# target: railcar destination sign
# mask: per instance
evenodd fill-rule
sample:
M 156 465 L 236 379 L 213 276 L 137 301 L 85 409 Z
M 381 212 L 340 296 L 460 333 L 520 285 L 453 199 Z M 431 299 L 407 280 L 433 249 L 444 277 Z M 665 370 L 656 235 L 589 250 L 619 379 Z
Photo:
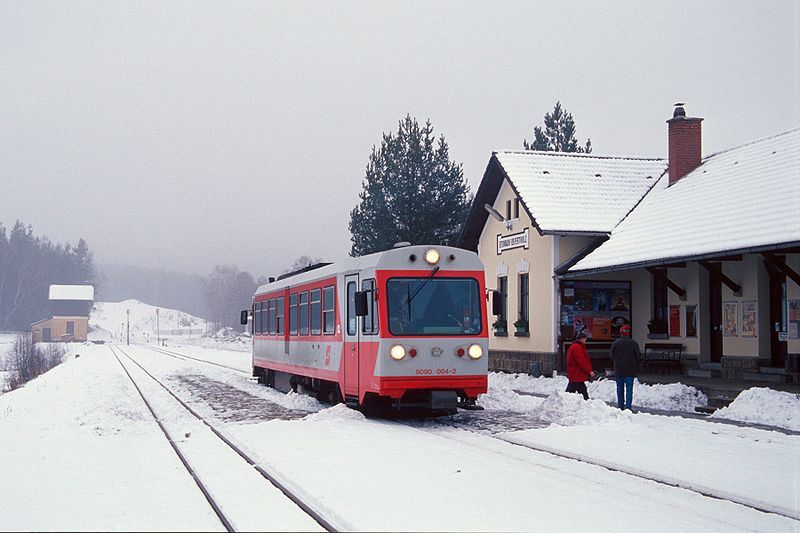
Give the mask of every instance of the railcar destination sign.
M 517 248 L 529 249 L 529 229 L 527 228 L 522 232 L 506 236 L 497 235 L 497 253 L 498 255 L 505 251 Z

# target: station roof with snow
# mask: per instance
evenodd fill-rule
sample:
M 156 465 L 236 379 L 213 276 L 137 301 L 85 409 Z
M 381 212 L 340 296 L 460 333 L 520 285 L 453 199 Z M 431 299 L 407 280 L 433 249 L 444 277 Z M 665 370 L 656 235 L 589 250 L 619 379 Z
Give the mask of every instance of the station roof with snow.
M 729 254 L 751 253 L 800 246 L 800 129 L 796 129 L 709 156 L 695 169 L 670 186 L 666 174 L 626 218 L 612 231 L 609 239 L 569 269 L 567 276 L 671 263 L 675 261 L 696 260 Z
M 94 287 L 91 285 L 50 285 L 49 290 L 49 300 L 94 301 Z
M 635 158 L 586 154 L 536 151 L 495 151 L 492 155 L 476 195 L 459 243 L 467 249 L 477 250 L 477 243 L 488 216 L 483 207 L 486 203 L 493 205 L 504 180 L 508 181 L 540 234 L 565 234 L 608 235 L 648 192 L 666 171 L 667 163 L 662 159 Z

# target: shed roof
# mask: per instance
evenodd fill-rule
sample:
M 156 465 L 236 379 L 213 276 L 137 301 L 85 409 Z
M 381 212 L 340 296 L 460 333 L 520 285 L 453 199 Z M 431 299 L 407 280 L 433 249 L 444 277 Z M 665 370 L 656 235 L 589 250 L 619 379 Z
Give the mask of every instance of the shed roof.
M 796 129 L 706 157 L 699 167 L 669 187 L 666 175 L 629 215 L 612 232 L 609 239 L 569 269 L 569 273 L 586 274 L 591 272 L 650 265 L 676 260 L 696 259 L 728 253 L 740 253 L 800 245 L 800 221 L 796 218 L 800 199 L 800 129 Z
M 67 300 L 90 301 L 94 301 L 94 287 L 91 285 L 50 285 L 49 292 L 49 300 Z

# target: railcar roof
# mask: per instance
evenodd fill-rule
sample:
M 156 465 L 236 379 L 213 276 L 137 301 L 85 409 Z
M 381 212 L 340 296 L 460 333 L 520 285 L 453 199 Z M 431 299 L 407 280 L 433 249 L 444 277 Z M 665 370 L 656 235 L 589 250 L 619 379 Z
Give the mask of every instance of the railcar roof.
M 433 248 L 439 250 L 441 258 L 439 265 L 442 270 L 483 270 L 483 264 L 474 252 L 454 247 L 430 245 L 412 245 L 387 250 L 365 256 L 348 258 L 342 261 L 270 283 L 264 284 L 257 288 L 255 295 L 259 295 L 281 289 L 344 273 L 360 270 L 418 268 L 422 270 L 428 270 L 432 268 L 424 262 L 423 258 L 426 250 Z M 418 258 L 415 263 L 409 262 L 407 257 L 414 253 Z M 455 255 L 456 261 L 451 263 L 446 259 L 451 254 Z

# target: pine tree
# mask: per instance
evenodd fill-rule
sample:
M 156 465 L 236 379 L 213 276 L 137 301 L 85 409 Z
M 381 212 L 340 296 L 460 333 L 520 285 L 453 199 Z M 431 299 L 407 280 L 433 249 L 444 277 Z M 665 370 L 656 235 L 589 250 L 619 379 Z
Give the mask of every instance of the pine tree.
M 531 144 L 526 140 L 522 141 L 526 150 L 552 151 L 566 152 L 591 153 L 592 149 L 590 138 L 584 147 L 578 146 L 578 142 L 575 136 L 576 128 L 572 114 L 563 109 L 559 100 L 555 106 L 553 112 L 544 116 L 544 129 L 538 126 L 534 128 L 534 140 Z
M 373 147 L 367 167 L 359 204 L 352 210 L 349 226 L 352 236 L 351 256 L 359 256 L 391 248 L 395 243 L 405 241 L 415 244 L 454 244 L 466 218 L 472 198 L 465 180 L 461 164 L 450 161 L 448 146 L 443 135 L 436 140 L 430 120 L 422 126 L 408 115 L 399 124 L 397 134 L 384 134 L 380 148 Z

